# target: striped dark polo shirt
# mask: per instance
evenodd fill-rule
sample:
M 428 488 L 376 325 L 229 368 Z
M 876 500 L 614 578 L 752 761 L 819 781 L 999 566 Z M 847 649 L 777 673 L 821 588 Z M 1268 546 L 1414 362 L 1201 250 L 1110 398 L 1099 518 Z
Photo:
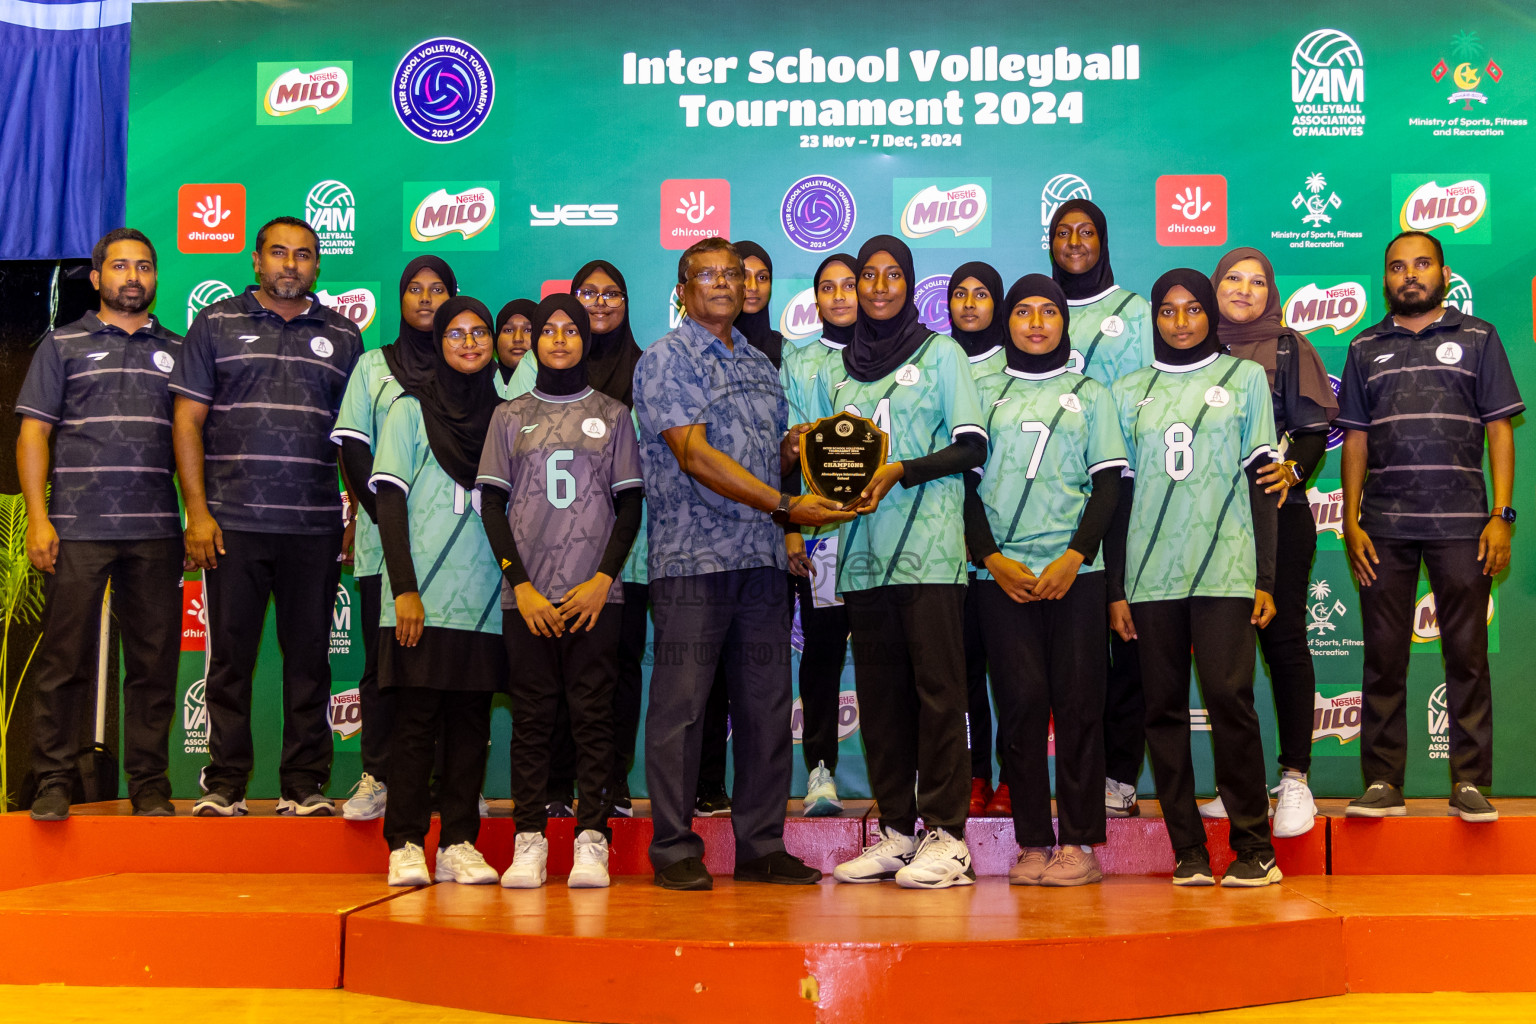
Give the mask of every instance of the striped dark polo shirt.
M 172 398 L 166 382 L 181 358 L 184 341 L 155 320 L 132 334 L 102 322 L 94 311 L 47 334 L 39 344 L 17 400 L 16 413 L 53 426 L 54 448 L 49 517 L 61 539 L 87 541 L 158 539 L 179 536 L 181 524 L 173 475 Z
M 1493 325 L 1448 306 L 1441 318 L 1416 334 L 1396 324 L 1390 314 L 1379 324 L 1359 334 L 1349 347 L 1339 396 L 1340 408 L 1334 427 L 1368 432 L 1368 474 L 1362 498 L 1361 525 L 1372 536 L 1408 539 L 1477 539 L 1488 520 L 1490 511 L 1484 475 L 1485 424 L 1515 416 L 1525 409 L 1504 348 Z
M 342 530 L 342 516 L 335 447 L 329 439 L 349 375 L 364 347 L 354 323 L 310 297 L 310 309 L 289 321 L 260 305 L 255 287 L 202 309 L 187 333 L 184 356 L 171 376 L 170 390 L 211 407 L 204 426 L 205 484 L 209 509 L 223 529 L 267 533 L 318 534 Z

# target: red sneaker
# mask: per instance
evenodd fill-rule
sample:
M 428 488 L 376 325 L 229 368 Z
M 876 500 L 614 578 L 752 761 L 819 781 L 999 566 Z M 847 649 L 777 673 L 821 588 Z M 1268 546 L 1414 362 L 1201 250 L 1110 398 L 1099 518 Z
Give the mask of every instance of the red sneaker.
M 973 776 L 968 815 L 972 817 L 984 816 L 988 802 L 993 796 L 993 789 L 987 780 Z
M 1011 799 L 1008 786 L 1005 782 L 999 785 L 991 798 L 985 805 L 983 816 L 990 817 L 1012 817 Z

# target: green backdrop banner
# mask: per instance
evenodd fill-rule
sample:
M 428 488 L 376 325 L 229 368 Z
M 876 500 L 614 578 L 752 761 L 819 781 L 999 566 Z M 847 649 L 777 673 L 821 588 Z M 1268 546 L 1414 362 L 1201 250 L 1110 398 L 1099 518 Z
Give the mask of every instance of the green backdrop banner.
M 760 241 L 776 258 L 774 312 L 791 339 L 817 333 L 808 277 L 823 255 L 885 231 L 910 239 L 928 321 L 943 321 L 943 279 L 964 260 L 992 261 L 1006 279 L 1045 269 L 1044 226 L 1061 200 L 1088 195 L 1108 213 L 1118 282 L 1144 293 L 1161 271 L 1183 264 L 1209 271 L 1226 247 L 1255 244 L 1273 258 L 1288 322 L 1308 334 L 1336 375 L 1351 337 L 1382 316 L 1382 246 L 1404 226 L 1433 231 L 1445 244 L 1456 304 L 1498 325 L 1521 384 L 1536 385 L 1532 306 L 1536 67 L 1529 20 L 1504 3 L 1476 0 L 1407 17 L 1391 0 L 1288 5 L 1248 19 L 1215 2 L 1031 7 L 979 0 L 960 18 L 943 18 L 931 4 L 893 0 L 872 13 L 807 5 L 702 9 L 694 4 L 607 5 L 578 13 L 553 4 L 482 0 L 231 3 L 141 5 L 134 20 L 128 214 L 161 248 L 159 315 L 174 326 L 252 279 L 249 252 L 257 226 L 274 214 L 306 215 L 321 235 L 323 297 L 358 322 L 370 347 L 394 336 L 397 273 L 418 251 L 450 259 L 465 290 L 493 305 L 560 286 L 587 259 L 608 258 L 626 272 L 635 330 L 643 345 L 676 324 L 674 257 L 711 233 Z M 1307 627 L 1318 670 L 1314 787 L 1321 795 L 1357 793 L 1361 634 L 1357 595 L 1338 538 L 1341 499 L 1334 454 L 1310 491 L 1320 537 Z M 1536 766 L 1518 752 L 1536 737 L 1536 714 L 1525 694 L 1536 637 L 1516 625 L 1536 613 L 1536 566 L 1517 533 L 1513 569 L 1496 586 L 1492 617 L 1498 792 L 1536 793 Z M 1446 792 L 1448 727 L 1432 600 L 1416 611 L 1409 705 L 1410 795 Z M 345 580 L 333 623 L 337 792 L 356 778 L 360 651 L 355 590 Z M 269 628 L 256 680 L 258 767 L 252 795 L 273 795 L 279 736 L 279 656 Z M 202 655 L 184 655 L 182 726 L 174 742 L 178 793 L 189 793 L 203 756 Z M 850 670 L 846 677 L 844 791 L 859 793 L 863 777 Z M 509 715 L 498 709 L 488 792 L 505 796 Z M 1211 791 L 1209 733 L 1195 733 L 1201 788 Z M 1263 678 L 1257 699 L 1272 754 L 1274 710 Z M 1528 430 L 1515 432 L 1522 465 L 1533 450 Z

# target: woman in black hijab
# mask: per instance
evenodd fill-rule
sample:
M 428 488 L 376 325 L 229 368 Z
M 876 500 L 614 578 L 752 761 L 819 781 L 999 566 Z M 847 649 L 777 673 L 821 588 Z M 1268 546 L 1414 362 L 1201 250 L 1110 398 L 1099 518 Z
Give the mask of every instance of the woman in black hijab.
M 428 368 L 432 362 L 432 321 L 437 309 L 457 293 L 456 277 L 447 262 L 429 254 L 409 261 L 399 280 L 400 320 L 396 341 L 384 348 L 365 351 L 350 376 L 332 439 L 340 445 L 340 457 L 356 524 L 353 553 L 354 577 L 358 587 L 365 661 L 359 685 L 359 703 L 370 724 L 361 741 L 363 774 L 342 809 L 348 820 L 369 820 L 383 816 L 387 797 L 387 757 L 394 713 L 394 691 L 380 689 L 378 671 L 383 555 L 380 544 L 374 495 L 367 485 L 372 473 L 374 447 L 390 404 L 401 391 L 396 366 Z
M 1007 335 L 1006 317 L 998 305 L 1004 296 L 1001 276 L 995 268 L 985 262 L 973 261 L 960 265 L 950 277 L 948 293 L 948 309 L 952 336 L 966 352 L 971 364 L 973 376 L 980 378 L 1000 371 L 1006 363 L 1005 350 Z
M 591 350 L 586 360 L 589 381 L 594 389 L 633 407 L 633 379 L 635 366 L 642 354 L 630 325 L 627 289 L 623 276 L 612 264 L 602 260 L 594 260 L 583 266 L 572 279 L 571 291 L 589 315 L 591 331 Z
M 763 247 L 753 241 L 734 241 L 733 245 L 743 260 L 746 277 L 746 285 L 744 305 L 733 326 L 744 335 L 750 344 L 766 355 L 777 370 L 782 364 L 784 337 L 773 325 L 769 308 L 771 299 L 773 270 L 771 258 Z
M 857 268 L 859 313 L 840 365 L 830 363 L 816 386 L 819 416 L 845 411 L 868 418 L 888 434 L 888 462 L 851 505 L 861 516 L 840 526 L 837 587 L 848 609 L 871 787 L 881 807 L 881 840 L 833 872 L 843 882 L 868 882 L 891 878 L 907 888 L 943 888 L 975 881 L 964 836 L 970 775 L 966 745 L 962 618 L 966 578 L 961 474 L 983 464 L 987 448 L 978 393 L 963 348 L 921 324 L 913 297 L 915 282 L 911 252 L 899 239 L 882 234 L 861 247 Z M 926 832 L 915 836 L 917 816 L 922 815 Z
M 380 437 L 369 486 L 375 490 L 387 573 L 394 601 L 385 607 L 381 634 L 381 676 L 385 687 L 396 690 L 397 708 L 389 758 L 392 793 L 385 814 L 384 836 L 390 848 L 390 885 L 426 884 L 426 866 L 422 849 L 432 810 L 429 785 L 437 745 L 443 746 L 438 799 L 442 822 L 435 879 L 473 884 L 494 884 L 498 876 L 474 847 L 480 824 L 478 797 L 485 766 L 492 695 L 505 684 L 506 662 L 501 640 L 500 577 L 472 498 L 490 418 L 500 402 L 495 389 L 493 317 L 479 300 L 456 296 L 434 313 L 435 358 L 432 366 L 402 382 L 403 393 L 391 404 Z
M 1162 275 L 1151 292 L 1157 333 L 1154 364 L 1118 380 L 1112 389 L 1134 476 L 1122 482 L 1120 509 L 1106 546 L 1111 627 L 1124 639 L 1137 638 L 1146 706 L 1146 736 L 1158 795 L 1177 862 L 1172 882 L 1182 886 L 1214 885 L 1201 818 L 1195 802 L 1189 719 L 1191 648 L 1212 729 L 1217 785 L 1230 815 L 1230 845 L 1238 856 L 1221 881 L 1227 887 L 1261 887 L 1281 880 L 1270 839 L 1269 806 L 1259 725 L 1254 707 L 1255 629 L 1267 626 L 1274 614 L 1276 503 L 1259 477 L 1276 452 L 1273 411 L 1265 373 L 1256 363 L 1224 354 L 1218 335 L 1215 293 L 1207 276 L 1181 268 Z
M 496 353 L 499 366 L 499 380 L 498 389 L 505 398 L 514 373 L 532 344 L 532 320 L 539 303 L 527 298 L 517 298 L 506 303 L 497 315 L 495 324 L 496 338 Z

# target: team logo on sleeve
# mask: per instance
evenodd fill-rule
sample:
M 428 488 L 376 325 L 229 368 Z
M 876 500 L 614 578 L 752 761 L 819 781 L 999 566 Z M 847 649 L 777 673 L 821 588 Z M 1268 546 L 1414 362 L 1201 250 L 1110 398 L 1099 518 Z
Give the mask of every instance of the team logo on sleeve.
M 895 376 L 895 380 L 898 385 L 909 387 L 916 385 L 921 380 L 921 372 L 915 364 L 907 364 L 898 370 Z
M 602 419 L 595 417 L 584 419 L 581 428 L 584 434 L 589 437 L 595 439 L 599 439 L 603 437 L 607 434 L 607 427 Z
M 310 343 L 310 347 L 315 354 L 323 358 L 328 358 L 334 353 L 334 346 L 327 338 L 320 336 L 315 336 Z
M 1459 363 L 1463 355 L 1463 348 L 1456 342 L 1446 342 L 1437 348 L 1436 357 L 1442 364 L 1451 365 Z
M 1083 409 L 1082 403 L 1078 395 L 1069 392 L 1060 396 L 1059 403 L 1064 410 L 1074 413 L 1081 413 Z
M 156 367 L 163 372 L 168 373 L 172 371 L 174 367 L 174 359 L 169 353 L 162 350 L 157 350 L 153 355 L 152 359 Z
M 1117 315 L 1111 315 L 1101 320 L 1100 331 L 1105 337 L 1116 338 L 1123 334 L 1126 328 L 1124 320 Z
M 1229 392 L 1219 385 L 1209 388 L 1205 393 L 1204 400 L 1209 407 L 1220 408 L 1230 404 L 1231 398 Z

